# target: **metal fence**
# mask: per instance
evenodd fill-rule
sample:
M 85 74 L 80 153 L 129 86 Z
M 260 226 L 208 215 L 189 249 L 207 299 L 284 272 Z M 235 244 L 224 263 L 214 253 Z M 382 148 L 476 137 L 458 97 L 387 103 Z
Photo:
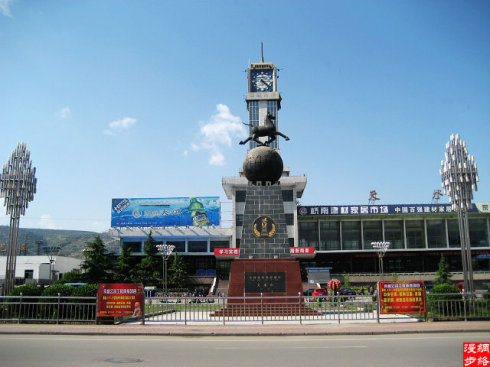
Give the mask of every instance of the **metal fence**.
M 57 295 L 59 296 L 8 296 L 0 297 L 0 320 L 6 322 L 31 322 L 54 323 L 72 322 L 96 323 L 96 297 L 70 297 Z
M 222 324 L 251 322 L 264 324 L 281 322 L 310 323 L 389 322 L 401 321 L 410 322 L 440 320 L 463 320 L 490 319 L 490 302 L 489 295 L 474 295 L 465 299 L 459 294 L 432 295 L 428 294 L 426 313 L 420 314 L 378 314 L 379 305 L 376 297 L 368 295 L 315 297 L 300 296 L 276 297 L 266 296 L 241 298 L 225 297 L 145 297 L 144 319 L 128 318 L 116 319 L 115 322 L 161 323 L 187 324 L 192 323 L 215 323 Z M 96 315 L 97 302 L 96 297 L 72 297 L 56 296 L 52 297 L 16 296 L 0 297 L 0 322 L 35 323 L 94 323 L 98 321 Z

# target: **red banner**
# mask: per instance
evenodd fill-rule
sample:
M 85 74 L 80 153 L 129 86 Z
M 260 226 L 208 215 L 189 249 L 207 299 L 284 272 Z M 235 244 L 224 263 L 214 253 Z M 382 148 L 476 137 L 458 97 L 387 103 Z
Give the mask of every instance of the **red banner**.
M 97 317 L 115 317 L 130 316 L 141 317 L 143 309 L 143 284 L 100 284 L 98 290 L 98 298 Z
M 426 302 L 424 282 L 422 281 L 386 281 L 382 282 L 379 282 L 378 291 L 380 302 L 380 314 L 420 314 L 426 312 Z

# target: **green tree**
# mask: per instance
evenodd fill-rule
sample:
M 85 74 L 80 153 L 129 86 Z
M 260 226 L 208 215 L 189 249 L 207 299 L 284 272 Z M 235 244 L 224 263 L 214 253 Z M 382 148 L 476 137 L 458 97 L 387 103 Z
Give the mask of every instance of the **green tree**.
M 158 256 L 158 250 L 156 246 L 156 242 L 153 238 L 151 232 L 150 232 L 144 244 L 144 253 L 145 255 L 137 267 L 137 276 L 136 278 L 146 286 L 153 285 L 158 285 L 158 279 L 161 278 L 162 269 L 161 260 Z
M 95 284 L 110 281 L 111 279 L 111 275 L 108 270 L 111 269 L 111 264 L 110 257 L 101 238 L 97 235 L 93 242 L 87 242 L 83 253 L 84 259 L 81 265 L 81 269 L 84 271 L 83 278 L 86 282 Z
M 452 275 L 451 274 L 449 270 L 449 265 L 446 261 L 443 255 L 442 254 L 439 262 L 438 269 L 436 273 L 436 277 L 434 283 L 436 285 L 451 284 L 451 280 L 450 279 Z
M 124 246 L 121 248 L 121 252 L 117 259 L 115 263 L 115 272 L 114 277 L 116 281 L 124 283 L 129 283 L 134 282 L 134 278 L 135 258 L 131 256 L 131 250 L 129 246 Z
M 185 264 L 182 257 L 175 251 L 173 258 L 172 264 L 169 268 L 169 285 L 173 288 L 177 288 L 181 289 L 186 287 L 186 281 L 187 273 Z

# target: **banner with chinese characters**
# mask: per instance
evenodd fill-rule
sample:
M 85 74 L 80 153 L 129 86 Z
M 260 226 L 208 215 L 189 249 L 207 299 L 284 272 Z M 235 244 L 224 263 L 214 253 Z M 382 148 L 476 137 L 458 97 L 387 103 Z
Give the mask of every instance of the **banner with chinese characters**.
M 100 284 L 98 290 L 97 317 L 117 317 L 128 316 L 141 317 L 143 309 L 143 284 Z
M 466 367 L 472 366 L 476 367 L 481 366 L 490 366 L 490 342 L 463 342 L 463 366 Z
M 349 205 L 327 206 L 299 206 L 297 210 L 299 216 L 325 216 L 348 215 L 383 215 L 416 214 L 434 214 L 451 213 L 455 212 L 451 209 L 451 204 L 397 204 L 395 205 Z M 469 212 L 476 212 L 483 211 L 483 208 L 488 208 L 488 205 L 478 205 L 473 204 L 473 208 Z
M 378 283 L 378 291 L 380 303 L 380 314 L 421 314 L 426 312 L 426 302 L 424 282 L 422 281 L 383 281 Z

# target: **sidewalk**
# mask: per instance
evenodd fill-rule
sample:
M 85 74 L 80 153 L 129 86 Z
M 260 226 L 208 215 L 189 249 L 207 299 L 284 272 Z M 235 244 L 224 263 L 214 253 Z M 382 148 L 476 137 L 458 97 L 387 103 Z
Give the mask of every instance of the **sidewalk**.
M 424 322 L 402 323 L 369 323 L 331 324 L 323 323 L 303 325 L 297 324 L 245 325 L 186 325 L 157 324 L 137 325 L 133 324 L 117 325 L 85 325 L 21 324 L 0 324 L 0 334 L 39 334 L 62 335 L 140 335 L 183 336 L 254 336 L 259 335 L 276 336 L 299 335 L 363 335 L 386 334 L 415 333 L 464 332 L 489 332 L 490 337 L 490 321 L 455 321 L 453 322 Z

